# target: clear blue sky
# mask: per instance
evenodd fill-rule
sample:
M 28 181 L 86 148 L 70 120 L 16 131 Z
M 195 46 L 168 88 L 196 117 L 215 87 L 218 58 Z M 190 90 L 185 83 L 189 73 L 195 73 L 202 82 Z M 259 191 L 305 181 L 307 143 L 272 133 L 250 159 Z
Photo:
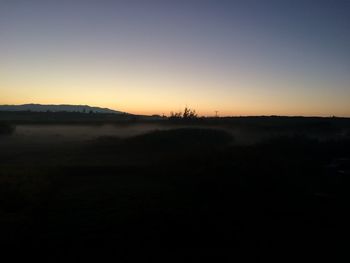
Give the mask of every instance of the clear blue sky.
M 216 109 L 223 115 L 328 115 L 350 116 L 350 1 L 322 0 L 296 0 L 292 1 L 276 0 L 235 1 L 221 0 L 138 0 L 113 1 L 109 0 L 59 1 L 41 0 L 0 0 L 0 104 L 41 103 L 55 103 L 88 104 L 137 113 L 167 113 L 181 109 L 188 104 L 204 115 L 213 115 Z

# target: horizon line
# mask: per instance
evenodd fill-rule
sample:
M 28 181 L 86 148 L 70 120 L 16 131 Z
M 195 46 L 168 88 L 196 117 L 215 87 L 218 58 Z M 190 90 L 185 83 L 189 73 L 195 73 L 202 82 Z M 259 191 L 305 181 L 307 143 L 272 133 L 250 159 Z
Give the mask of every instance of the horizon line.
M 211 118 L 218 118 L 241 117 L 295 117 L 318 118 L 350 118 L 350 115 L 345 115 L 323 114 L 317 115 L 319 114 L 313 115 L 314 114 L 309 115 L 289 114 L 282 115 L 278 114 L 263 114 L 241 115 L 243 114 L 235 115 L 224 115 L 220 116 L 220 115 L 216 116 L 207 114 L 209 115 L 201 115 L 197 117 L 200 118 L 204 118 L 202 117 Z M 0 106 L 24 106 L 29 105 L 52 106 L 68 106 L 85 107 L 96 108 L 118 112 L 132 115 L 147 116 L 156 116 L 154 115 L 169 117 L 169 113 L 168 115 L 163 113 L 163 115 L 158 113 L 143 114 L 124 111 L 108 107 L 84 104 L 69 104 L 65 103 L 61 104 L 53 104 L 31 103 L 23 103 L 21 104 L 0 104 Z M 179 111 L 175 111 L 173 112 L 177 112 Z

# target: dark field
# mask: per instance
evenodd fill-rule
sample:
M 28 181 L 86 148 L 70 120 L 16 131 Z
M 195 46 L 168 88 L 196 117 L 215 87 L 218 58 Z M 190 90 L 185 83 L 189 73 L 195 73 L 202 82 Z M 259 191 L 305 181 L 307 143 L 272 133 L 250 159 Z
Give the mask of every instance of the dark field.
M 231 257 L 241 257 L 258 261 L 272 254 L 276 256 L 279 252 L 286 258 L 300 258 L 301 252 L 317 250 L 318 256 L 326 254 L 333 247 L 343 247 L 348 237 L 345 230 L 349 224 L 350 178 L 350 120 L 338 118 L 301 118 L 271 117 L 231 118 L 210 118 L 187 121 L 162 119 L 152 119 L 104 120 L 108 117 L 81 120 L 79 116 L 71 116 L 68 122 L 64 118 L 46 121 L 44 114 L 39 118 L 5 117 L 0 125 L 0 241 L 2 247 L 28 248 L 32 251 L 50 251 L 52 261 L 66 261 L 62 255 L 67 251 L 76 251 L 90 247 L 112 251 L 124 251 L 117 255 L 124 259 L 129 257 L 128 251 L 140 247 L 151 251 L 160 248 L 190 248 L 199 258 L 211 253 L 218 257 L 229 252 Z M 198 251 L 194 248 L 211 248 Z M 175 258 L 169 254 L 169 259 Z

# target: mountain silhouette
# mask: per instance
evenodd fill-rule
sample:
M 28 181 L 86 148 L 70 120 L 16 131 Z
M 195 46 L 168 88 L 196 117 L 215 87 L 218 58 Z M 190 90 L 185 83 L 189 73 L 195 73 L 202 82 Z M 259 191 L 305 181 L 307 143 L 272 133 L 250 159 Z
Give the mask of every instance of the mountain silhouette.
M 122 114 L 125 114 L 125 112 L 118 111 L 112 110 L 107 108 L 93 107 L 86 105 L 52 105 L 30 104 L 24 104 L 22 105 L 0 105 L 0 111 L 23 111 L 44 112 L 71 112 L 92 113 L 90 112 L 97 113 Z

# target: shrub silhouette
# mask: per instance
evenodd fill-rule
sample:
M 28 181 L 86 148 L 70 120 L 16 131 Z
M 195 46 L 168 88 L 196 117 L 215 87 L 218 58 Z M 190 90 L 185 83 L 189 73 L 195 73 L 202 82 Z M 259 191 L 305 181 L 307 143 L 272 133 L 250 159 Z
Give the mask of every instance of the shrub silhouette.
M 190 119 L 194 119 L 198 118 L 198 116 L 195 110 L 191 109 L 187 107 L 185 107 L 183 114 L 180 110 L 180 112 L 171 112 L 170 115 L 170 119 L 183 119 L 187 120 Z
M 125 140 L 125 144 L 129 146 L 133 146 L 139 148 L 147 148 L 151 147 L 154 149 L 175 149 L 188 148 L 209 147 L 225 145 L 232 141 L 233 137 L 228 133 L 222 130 L 209 129 L 197 128 L 182 128 L 178 129 L 166 130 L 160 131 L 160 130 L 148 133 L 130 138 Z
M 170 115 L 170 119 L 181 119 L 182 117 L 182 112 L 181 111 L 179 112 L 171 112 Z
M 183 115 L 184 120 L 185 119 L 190 119 L 197 118 L 197 114 L 196 114 L 195 110 L 193 110 L 189 108 L 185 107 Z
M 3 135 L 10 135 L 15 131 L 15 127 L 6 123 L 0 123 L 0 136 Z

